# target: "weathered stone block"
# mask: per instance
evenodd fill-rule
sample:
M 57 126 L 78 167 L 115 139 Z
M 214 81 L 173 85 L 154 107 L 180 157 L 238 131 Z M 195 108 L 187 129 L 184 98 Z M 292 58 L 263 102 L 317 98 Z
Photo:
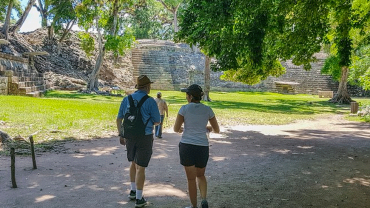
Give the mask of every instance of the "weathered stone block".
M 0 94 L 3 95 L 7 95 L 8 93 L 8 78 L 6 77 L 0 77 Z

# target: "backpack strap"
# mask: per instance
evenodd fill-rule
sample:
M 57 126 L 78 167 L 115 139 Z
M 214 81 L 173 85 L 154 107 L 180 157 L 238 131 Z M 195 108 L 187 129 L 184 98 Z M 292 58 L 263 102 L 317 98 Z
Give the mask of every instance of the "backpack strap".
M 141 108 L 141 107 L 145 101 L 150 97 L 146 94 L 140 101 L 141 102 L 139 102 L 137 107 L 140 108 Z M 149 118 L 145 124 L 145 128 L 146 127 L 150 119 Z
M 140 108 L 143 104 L 149 97 L 147 94 L 139 101 L 141 102 L 139 102 L 137 107 Z
M 131 94 L 130 96 L 129 94 L 128 98 L 130 106 L 134 106 L 134 102 Z

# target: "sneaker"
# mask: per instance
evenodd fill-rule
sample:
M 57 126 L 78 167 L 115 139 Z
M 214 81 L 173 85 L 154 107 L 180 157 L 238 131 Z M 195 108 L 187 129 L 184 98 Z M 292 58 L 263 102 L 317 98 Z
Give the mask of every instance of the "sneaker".
M 208 208 L 208 204 L 207 200 L 202 200 L 201 204 L 201 208 Z
M 137 208 L 143 207 L 148 204 L 147 203 L 147 202 L 144 198 L 143 196 L 142 199 L 136 199 L 135 207 L 139 207 Z
M 136 198 L 136 191 L 132 190 L 131 190 L 128 196 L 129 199 L 131 200 L 135 200 Z
M 162 137 L 163 136 L 158 136 L 157 138 L 161 139 Z

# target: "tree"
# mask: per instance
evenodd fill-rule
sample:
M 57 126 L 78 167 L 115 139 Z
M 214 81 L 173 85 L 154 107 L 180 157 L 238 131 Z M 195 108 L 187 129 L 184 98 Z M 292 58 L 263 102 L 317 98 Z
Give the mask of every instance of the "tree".
M 98 91 L 98 77 L 100 70 L 106 51 L 111 51 L 115 54 L 124 54 L 125 50 L 132 46 L 134 38 L 129 29 L 125 28 L 120 28 L 120 22 L 124 15 L 120 15 L 121 11 L 132 6 L 132 2 L 129 0 L 114 0 L 98 1 L 84 0 L 76 7 L 76 11 L 78 19 L 78 24 L 87 31 L 90 29 L 95 29 L 98 36 L 98 55 L 95 66 L 89 78 L 88 85 L 88 89 L 91 91 Z M 89 40 L 90 44 L 94 43 L 93 39 L 91 38 L 89 33 L 85 33 L 85 40 Z M 89 46 L 87 43 L 86 47 Z
M 28 15 L 30 10 L 31 10 L 32 6 L 34 5 L 36 0 L 29 0 L 27 5 L 22 15 L 15 24 L 16 25 L 13 25 L 10 29 L 10 31 L 14 33 L 19 31 L 19 30 L 22 26 Z
M 124 20 L 124 23 L 132 29 L 136 38 L 139 39 L 159 39 L 164 40 L 173 39 L 174 35 L 173 29 L 171 26 L 173 19 L 170 13 L 165 9 L 164 10 L 162 4 L 156 0 L 146 0 L 144 1 L 139 1 L 135 3 L 132 9 L 127 10 L 128 18 Z
M 322 71 L 323 73 L 331 75 L 340 82 L 339 89 L 337 95 L 347 94 L 346 89 L 347 77 L 349 82 L 354 85 L 358 85 L 366 89 L 370 89 L 368 78 L 369 78 L 369 68 L 368 61 L 370 38 L 369 28 L 370 24 L 369 18 L 370 14 L 370 2 L 363 0 L 357 0 L 353 1 L 349 1 L 342 5 L 339 5 L 332 10 L 332 25 L 334 25 L 328 36 L 329 50 L 331 55 L 326 61 Z M 352 101 L 344 96 L 333 97 L 332 101 L 343 99 L 347 99 L 347 102 Z M 340 93 L 340 90 L 345 91 Z
M 180 6 L 183 2 L 185 0 L 158 0 L 165 8 L 173 14 L 173 25 L 175 34 L 177 31 L 178 33 L 178 19 L 177 14 Z
M 51 0 L 38 0 L 38 4 L 34 4 L 34 6 L 39 12 L 42 19 L 41 24 L 42 28 L 43 27 L 49 26 L 47 25 L 47 21 L 49 14 L 49 12 L 51 8 Z
M 223 78 L 234 81 L 239 81 L 249 84 L 255 84 L 270 76 L 279 76 L 285 71 L 280 62 L 291 58 L 295 65 L 303 65 L 307 71 L 311 68 L 311 62 L 316 61 L 314 54 L 320 51 L 330 32 L 335 31 L 333 39 L 342 70 L 340 85 L 337 95 L 330 101 L 341 103 L 347 103 L 351 101 L 346 88 L 348 69 L 351 52 L 353 52 L 352 43 L 349 33 L 352 27 L 351 23 L 352 5 L 353 1 L 349 0 L 342 1 L 336 0 L 307 0 L 297 1 L 289 0 L 285 1 L 255 0 L 248 1 L 238 0 L 221 0 L 209 1 L 190 0 L 187 8 L 181 17 L 182 21 L 177 38 L 191 44 L 197 44 L 210 55 L 217 59 L 217 64 L 213 65 L 211 69 L 224 71 Z
M 49 29 L 51 30 L 55 29 L 56 33 L 60 33 L 60 37 L 58 41 L 58 53 L 60 53 L 60 48 L 61 44 L 66 38 L 72 29 L 72 27 L 76 24 L 77 18 L 77 16 L 75 10 L 76 6 L 82 1 L 70 0 L 50 0 L 49 3 L 51 8 L 49 12 L 49 16 L 53 19 L 53 21 Z M 51 39 L 51 37 L 48 38 Z
M 3 24 L 2 32 L 5 36 L 5 39 L 8 40 L 9 25 L 11 24 L 11 19 L 12 21 L 11 14 L 12 10 L 15 9 L 15 10 L 19 16 L 22 12 L 19 0 L 8 0 L 0 3 L 0 12 L 4 12 L 1 14 L 6 14 L 5 16 L 1 15 L 0 17 L 0 21 L 4 21 L 4 26 Z

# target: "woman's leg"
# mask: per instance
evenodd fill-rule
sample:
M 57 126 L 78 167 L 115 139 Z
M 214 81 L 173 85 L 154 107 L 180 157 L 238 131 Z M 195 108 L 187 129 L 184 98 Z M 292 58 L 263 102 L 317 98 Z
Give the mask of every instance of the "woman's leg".
M 205 199 L 206 199 L 207 195 L 207 181 L 205 175 L 205 169 L 207 168 L 196 168 L 196 174 L 198 185 L 200 192 L 200 193 L 202 200 Z
M 191 203 L 193 207 L 196 207 L 197 205 L 197 187 L 196 185 L 197 171 L 195 166 L 184 166 L 187 178 L 188 184 L 188 190 Z

